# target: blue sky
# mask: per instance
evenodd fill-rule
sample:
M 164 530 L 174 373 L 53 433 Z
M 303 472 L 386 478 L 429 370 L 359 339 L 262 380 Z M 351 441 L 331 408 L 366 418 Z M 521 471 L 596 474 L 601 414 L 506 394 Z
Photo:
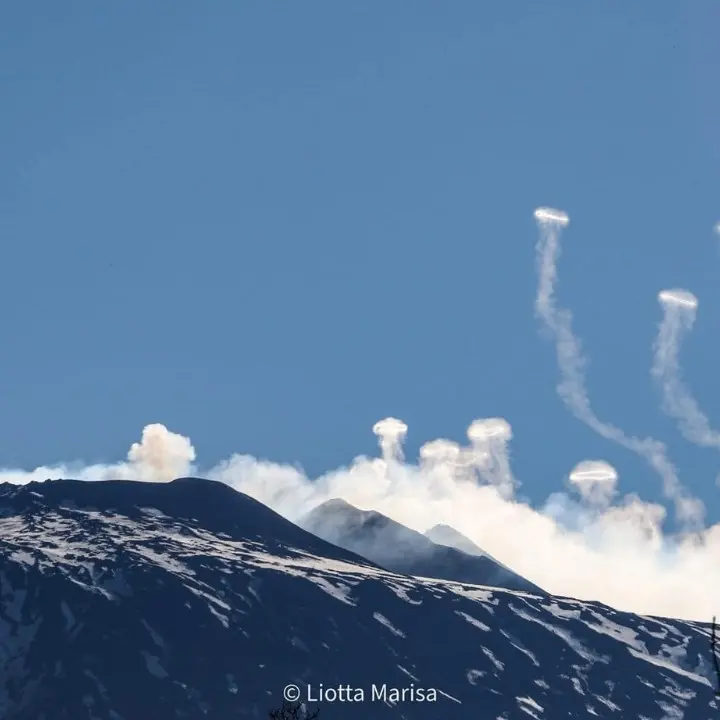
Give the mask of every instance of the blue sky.
M 236 451 L 299 464 L 314 475 L 376 449 L 371 424 L 390 414 L 408 423 L 407 455 L 435 436 L 460 440 L 473 418 L 500 415 L 514 426 L 513 464 L 524 494 L 538 502 L 557 488 L 576 461 L 601 456 L 618 467 L 621 489 L 657 498 L 660 483 L 640 459 L 592 434 L 566 411 L 554 391 L 558 376 L 552 343 L 543 338 L 534 315 L 536 227 L 531 213 L 538 204 L 563 208 L 571 216 L 560 262 L 559 302 L 574 312 L 574 326 L 590 359 L 587 384 L 598 414 L 632 433 L 665 439 L 687 485 L 707 501 L 712 519 L 718 519 L 715 484 L 720 453 L 690 447 L 662 413 L 648 373 L 659 314 L 656 293 L 665 286 L 688 287 L 700 300 L 698 320 L 681 353 L 686 376 L 706 412 L 719 423 L 720 251 L 712 227 L 720 217 L 717 10 L 710 2 L 636 4 L 484 3 L 238 3 L 12 3 L 0 10 L 0 233 L 4 255 L 0 299 L 0 465 L 30 467 L 61 460 L 119 460 L 147 422 L 159 422 L 192 438 L 202 464 L 210 465 Z

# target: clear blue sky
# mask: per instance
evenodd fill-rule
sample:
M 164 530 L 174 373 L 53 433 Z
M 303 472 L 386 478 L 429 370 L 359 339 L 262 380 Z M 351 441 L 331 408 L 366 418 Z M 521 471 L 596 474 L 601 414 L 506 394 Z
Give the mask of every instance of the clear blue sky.
M 438 2 L 216 2 L 6 3 L 0 12 L 0 233 L 3 258 L 0 288 L 0 465 L 28 467 L 61 460 L 120 460 L 147 422 L 160 422 L 191 437 L 204 465 L 237 451 L 301 464 L 313 475 L 376 448 L 370 426 L 383 416 L 394 415 L 409 423 L 408 455 L 433 437 L 461 438 L 473 418 L 502 414 L 514 426 L 514 468 L 530 498 L 542 500 L 580 459 L 603 456 L 619 468 L 621 488 L 657 498 L 658 482 L 639 459 L 597 437 L 568 414 L 555 394 L 557 374 L 552 345 L 541 337 L 533 312 L 536 230 L 531 211 L 540 204 L 561 207 L 571 215 L 560 264 L 559 301 L 575 313 L 575 327 L 590 358 L 589 389 L 599 415 L 634 433 L 666 440 L 687 484 L 712 504 L 720 453 L 688 447 L 661 412 L 649 376 L 651 347 L 660 313 L 655 294 L 665 286 L 686 286 L 700 298 L 698 321 L 682 352 L 688 380 L 710 416 L 720 425 L 720 252 L 711 228 L 720 217 L 719 9 L 714 3 Z

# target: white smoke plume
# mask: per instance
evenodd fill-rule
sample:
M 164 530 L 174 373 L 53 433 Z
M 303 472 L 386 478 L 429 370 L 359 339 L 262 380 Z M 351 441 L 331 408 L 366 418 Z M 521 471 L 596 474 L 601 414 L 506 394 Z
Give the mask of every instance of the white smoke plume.
M 657 297 L 663 308 L 663 317 L 654 347 L 654 361 L 651 373 L 662 391 L 662 410 L 670 417 L 676 420 L 680 431 L 687 440 L 700 446 L 720 448 L 720 433 L 712 429 L 709 420 L 701 410 L 697 402 L 683 382 L 679 359 L 679 351 L 683 334 L 691 330 L 696 317 L 698 302 L 694 295 L 684 290 L 674 289 L 661 291 Z
M 510 425 L 504 418 L 490 418 L 474 421 L 468 429 L 467 434 L 474 451 L 475 463 L 484 479 L 498 490 L 503 497 L 510 497 L 517 485 L 516 481 L 511 472 L 509 455 L 509 442 L 512 437 L 512 430 Z
M 188 438 L 170 431 L 162 424 L 149 424 L 143 429 L 140 442 L 132 444 L 127 455 L 127 462 L 107 465 L 85 465 L 76 463 L 41 466 L 30 472 L 17 469 L 8 469 L 0 470 L 0 482 L 23 484 L 30 482 L 68 478 L 84 480 L 95 480 L 118 479 L 157 482 L 170 481 L 178 477 L 192 475 L 195 470 L 193 463 L 196 458 L 195 450 Z
M 585 361 L 579 340 L 575 336 L 572 329 L 572 315 L 568 310 L 557 308 L 555 300 L 555 287 L 557 280 L 557 264 L 560 252 L 560 232 L 570 221 L 564 212 L 547 208 L 538 208 L 534 213 L 540 232 L 537 251 L 539 281 L 535 304 L 536 313 L 554 336 L 561 379 L 557 389 L 561 398 L 574 415 L 601 436 L 643 457 L 662 477 L 664 495 L 672 500 L 679 520 L 689 528 L 701 527 L 705 508 L 698 500 L 689 496 L 680 483 L 675 468 L 668 458 L 664 444 L 652 438 L 640 438 L 629 436 L 619 428 L 598 418 L 591 406 L 586 388 L 584 371 Z
M 586 460 L 575 466 L 569 475 L 569 481 L 590 506 L 604 510 L 610 503 L 615 494 L 618 477 L 616 470 L 609 463 L 599 460 Z
M 635 496 L 617 495 L 618 473 L 608 464 L 598 460 L 581 462 L 568 475 L 573 494 L 556 493 L 538 509 L 513 497 L 505 480 L 510 469 L 506 454 L 500 461 L 498 474 L 488 471 L 494 464 L 476 444 L 478 436 L 510 439 L 510 426 L 499 418 L 473 422 L 468 431 L 469 447 L 449 440 L 434 440 L 421 447 L 419 463 L 398 460 L 407 427 L 395 419 L 375 426 L 397 431 L 378 434 L 382 458 L 357 457 L 351 464 L 312 480 L 297 468 L 238 454 L 200 474 L 218 480 L 263 502 L 290 520 L 299 521 L 310 509 L 329 499 L 340 498 L 364 510 L 372 509 L 422 533 L 438 523 L 450 525 L 513 570 L 554 594 L 601 601 L 622 610 L 703 621 L 715 614 L 720 593 L 720 524 L 686 537 L 663 535 L 664 507 L 645 503 Z M 116 478 L 159 481 L 201 472 L 193 464 L 196 454 L 189 439 L 156 424 L 144 428 L 141 441 L 132 446 L 127 461 L 112 465 L 42 467 L 30 472 L 15 470 L 0 471 L 0 481 L 18 483 L 64 477 L 97 480 Z
M 195 450 L 187 437 L 168 431 L 166 427 L 160 424 L 150 424 L 143 429 L 141 441 L 137 443 L 133 443 L 128 453 L 130 473 L 140 479 L 152 481 L 167 481 L 182 476 L 188 476 L 192 471 L 192 464 L 196 458 Z
M 387 463 L 402 462 L 403 458 L 402 448 L 402 444 L 407 433 L 407 425 L 398 419 L 390 417 L 376 423 L 373 427 L 373 432 L 379 439 L 384 461 Z

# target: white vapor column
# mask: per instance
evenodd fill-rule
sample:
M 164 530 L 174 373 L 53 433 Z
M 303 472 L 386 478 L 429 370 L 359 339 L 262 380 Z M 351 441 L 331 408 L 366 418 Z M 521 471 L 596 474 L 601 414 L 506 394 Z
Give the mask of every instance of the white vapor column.
M 712 429 L 708 419 L 701 410 L 697 402 L 683 382 L 679 359 L 679 351 L 683 333 L 690 331 L 695 321 L 698 304 L 697 298 L 690 292 L 680 289 L 662 290 L 657 297 L 663 309 L 663 316 L 654 348 L 654 361 L 651 373 L 662 391 L 662 410 L 670 417 L 676 420 L 680 431 L 686 439 L 700 446 L 709 447 L 720 447 L 720 433 Z
M 389 464 L 402 462 L 404 458 L 402 448 L 402 444 L 407 433 L 408 428 L 406 424 L 400 420 L 392 417 L 388 417 L 374 424 L 373 431 L 378 438 L 384 461 Z
M 487 418 L 474 421 L 467 430 L 467 436 L 471 443 L 475 455 L 480 461 L 477 465 L 480 474 L 486 481 L 497 489 L 501 496 L 507 498 L 511 497 L 516 486 L 516 482 L 511 472 L 509 456 L 509 442 L 512 437 L 512 430 L 510 424 L 503 418 Z
M 702 524 L 702 507 L 700 503 L 687 495 L 679 481 L 674 467 L 667 457 L 665 445 L 651 438 L 642 439 L 626 435 L 621 429 L 598 418 L 591 406 L 585 384 L 584 368 L 585 362 L 579 341 L 574 335 L 572 329 L 572 314 L 566 309 L 557 309 L 555 299 L 555 285 L 557 281 L 557 263 L 560 252 L 560 231 L 569 224 L 569 216 L 560 210 L 541 207 L 535 210 L 534 215 L 539 227 L 540 237 L 537 245 L 538 287 L 535 304 L 536 314 L 554 336 L 561 379 L 557 389 L 562 400 L 575 416 L 601 436 L 620 445 L 644 458 L 662 478 L 664 495 L 674 501 L 679 519 L 693 527 Z
M 572 487 L 577 491 L 588 505 L 598 509 L 605 509 L 610 503 L 615 494 L 618 477 L 617 472 L 613 466 L 603 460 L 586 460 L 577 464 L 570 473 L 568 478 Z

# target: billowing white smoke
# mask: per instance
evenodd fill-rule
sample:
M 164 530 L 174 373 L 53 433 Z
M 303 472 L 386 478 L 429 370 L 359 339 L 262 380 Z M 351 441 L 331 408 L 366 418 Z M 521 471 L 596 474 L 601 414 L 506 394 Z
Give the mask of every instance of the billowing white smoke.
M 644 503 L 635 496 L 617 497 L 617 472 L 603 461 L 587 461 L 576 466 L 568 476 L 573 494 L 554 494 L 540 510 L 513 498 L 507 446 L 512 430 L 504 420 L 496 418 L 473 422 L 468 431 L 471 443 L 466 447 L 449 440 L 434 440 L 421 447 L 419 464 L 402 461 L 402 441 L 408 429 L 401 421 L 391 420 L 375 425 L 383 458 L 358 457 L 349 465 L 312 480 L 296 467 L 258 460 L 248 455 L 235 455 L 201 475 L 222 481 L 262 501 L 289 519 L 298 520 L 311 508 L 331 498 L 341 498 L 363 509 L 374 509 L 422 533 L 438 523 L 450 525 L 517 572 L 555 594 L 602 601 L 624 610 L 705 621 L 718 611 L 714 604 L 720 596 L 720 524 L 692 536 L 663 536 L 664 507 Z M 1 471 L 0 480 L 18 483 L 64 477 L 97 480 L 113 478 L 163 480 L 198 472 L 192 465 L 196 455 L 189 440 L 158 425 L 146 426 L 141 441 L 131 448 L 127 462 L 111 465 L 41 468 L 31 472 Z
M 557 279 L 557 263 L 560 251 L 560 232 L 569 222 L 568 216 L 562 211 L 539 207 L 534 213 L 540 232 L 537 250 L 539 279 L 535 305 L 537 314 L 554 336 L 561 380 L 558 386 L 558 394 L 574 415 L 598 434 L 643 457 L 662 477 L 664 495 L 674 502 L 678 518 L 689 528 L 700 528 L 705 510 L 699 501 L 689 496 L 679 482 L 675 468 L 668 458 L 664 444 L 651 438 L 642 439 L 627 435 L 619 428 L 598 418 L 591 406 L 585 384 L 584 370 L 585 362 L 580 343 L 572 331 L 572 315 L 568 310 L 556 308 L 555 299 L 555 286 Z
M 12 469 L 0 470 L 0 482 L 9 482 L 19 484 L 50 479 L 71 478 L 85 480 L 123 479 L 132 480 L 158 482 L 169 481 L 179 477 L 191 475 L 194 471 L 193 463 L 197 456 L 189 438 L 169 431 L 163 424 L 149 424 L 143 430 L 140 442 L 132 444 L 127 456 L 127 462 L 114 464 L 85 466 L 77 463 L 42 466 L 30 472 Z
M 679 350 L 683 333 L 691 331 L 695 320 L 698 303 L 694 295 L 684 290 L 675 289 L 660 291 L 658 298 L 664 311 L 654 349 L 654 359 L 652 373 L 662 392 L 662 409 L 669 416 L 677 421 L 680 431 L 685 438 L 699 446 L 710 447 L 720 447 L 720 433 L 712 429 L 709 421 L 688 389 L 683 382 L 679 361 Z
M 192 464 L 196 458 L 195 450 L 187 437 L 168 431 L 166 427 L 161 424 L 150 424 L 143 429 L 141 443 L 133 443 L 128 453 L 130 473 L 134 478 L 153 481 L 168 481 L 178 477 L 190 474 L 192 470 Z

